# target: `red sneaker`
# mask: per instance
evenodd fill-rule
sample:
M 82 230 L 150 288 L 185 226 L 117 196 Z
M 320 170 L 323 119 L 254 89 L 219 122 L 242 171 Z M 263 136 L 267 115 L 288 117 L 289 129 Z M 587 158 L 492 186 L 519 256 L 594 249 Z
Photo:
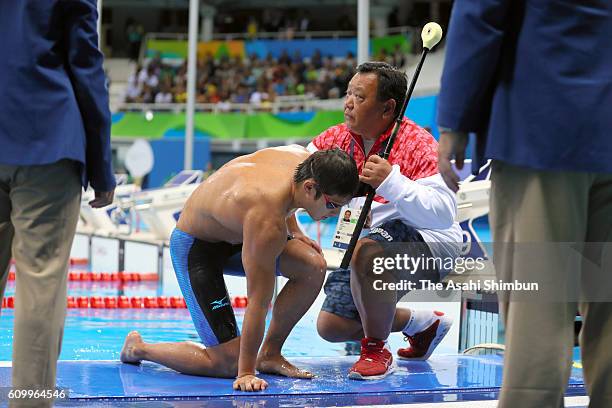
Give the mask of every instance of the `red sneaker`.
M 440 342 L 448 332 L 452 324 L 452 320 L 453 319 L 441 312 L 436 311 L 435 314 L 440 317 L 426 329 L 411 336 L 404 333 L 405 339 L 409 342 L 410 347 L 398 349 L 398 355 L 401 359 L 414 360 L 427 360 Z
M 394 359 L 389 349 L 385 347 L 385 342 L 363 337 L 361 341 L 361 351 L 360 358 L 352 367 L 349 371 L 348 377 L 352 379 L 361 380 L 374 380 L 381 379 L 392 373 L 396 367 Z

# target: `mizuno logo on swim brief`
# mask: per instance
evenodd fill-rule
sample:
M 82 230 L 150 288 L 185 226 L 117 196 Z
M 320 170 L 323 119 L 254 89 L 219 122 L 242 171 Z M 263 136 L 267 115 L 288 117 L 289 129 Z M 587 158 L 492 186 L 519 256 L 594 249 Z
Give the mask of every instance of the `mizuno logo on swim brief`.
M 217 309 L 225 306 L 229 306 L 230 304 L 227 300 L 227 296 L 223 298 L 222 299 L 211 302 L 212 309 L 213 311 Z

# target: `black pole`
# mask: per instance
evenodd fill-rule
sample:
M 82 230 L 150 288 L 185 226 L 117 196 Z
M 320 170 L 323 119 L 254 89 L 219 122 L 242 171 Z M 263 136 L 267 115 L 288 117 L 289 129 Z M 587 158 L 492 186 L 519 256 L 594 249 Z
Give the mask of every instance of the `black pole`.
M 428 47 L 423 49 L 421 57 L 411 81 L 400 112 L 396 119 L 396 122 L 392 133 L 387 142 L 382 158 L 388 159 L 396 137 L 400 127 L 410 99 L 414 90 L 415 86 L 426 56 L 429 51 Z M 368 186 L 366 199 L 362 209 L 348 247 L 342 260 L 340 268 L 344 269 L 348 268 L 355 248 L 371 207 L 375 194 L 375 190 L 370 186 Z

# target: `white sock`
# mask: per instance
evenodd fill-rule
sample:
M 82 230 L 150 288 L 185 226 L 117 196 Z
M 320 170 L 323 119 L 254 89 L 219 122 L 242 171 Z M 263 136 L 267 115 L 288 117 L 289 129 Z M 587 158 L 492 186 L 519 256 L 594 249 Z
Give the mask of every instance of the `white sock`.
M 408 321 L 402 332 L 407 335 L 411 336 L 422 331 L 426 329 L 437 320 L 440 318 L 439 312 L 435 312 L 431 310 L 418 310 L 410 309 L 411 313 L 410 319 Z

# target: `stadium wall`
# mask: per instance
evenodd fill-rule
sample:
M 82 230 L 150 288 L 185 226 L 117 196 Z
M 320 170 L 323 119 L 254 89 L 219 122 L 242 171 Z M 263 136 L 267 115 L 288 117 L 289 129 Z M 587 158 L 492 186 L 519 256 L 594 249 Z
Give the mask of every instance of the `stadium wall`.
M 353 55 L 357 55 L 357 38 L 312 38 L 306 39 L 284 40 L 280 39 L 268 40 L 258 40 L 246 41 L 242 40 L 199 42 L 198 47 L 198 55 L 212 54 L 216 59 L 225 56 L 239 56 L 243 58 L 254 54 L 263 59 L 270 55 L 278 59 L 285 50 L 299 50 L 302 58 L 311 58 L 317 49 L 325 56 L 331 55 L 332 57 L 345 58 L 350 51 Z M 145 58 L 152 58 L 159 56 L 164 60 L 184 60 L 187 56 L 188 41 L 179 40 L 156 39 L 152 38 L 147 40 Z M 370 55 L 377 55 L 383 48 L 388 52 L 393 52 L 398 45 L 405 54 L 410 53 L 412 48 L 411 34 L 399 34 L 375 38 L 370 41 L 369 49 Z M 289 53 L 293 57 L 293 52 Z

